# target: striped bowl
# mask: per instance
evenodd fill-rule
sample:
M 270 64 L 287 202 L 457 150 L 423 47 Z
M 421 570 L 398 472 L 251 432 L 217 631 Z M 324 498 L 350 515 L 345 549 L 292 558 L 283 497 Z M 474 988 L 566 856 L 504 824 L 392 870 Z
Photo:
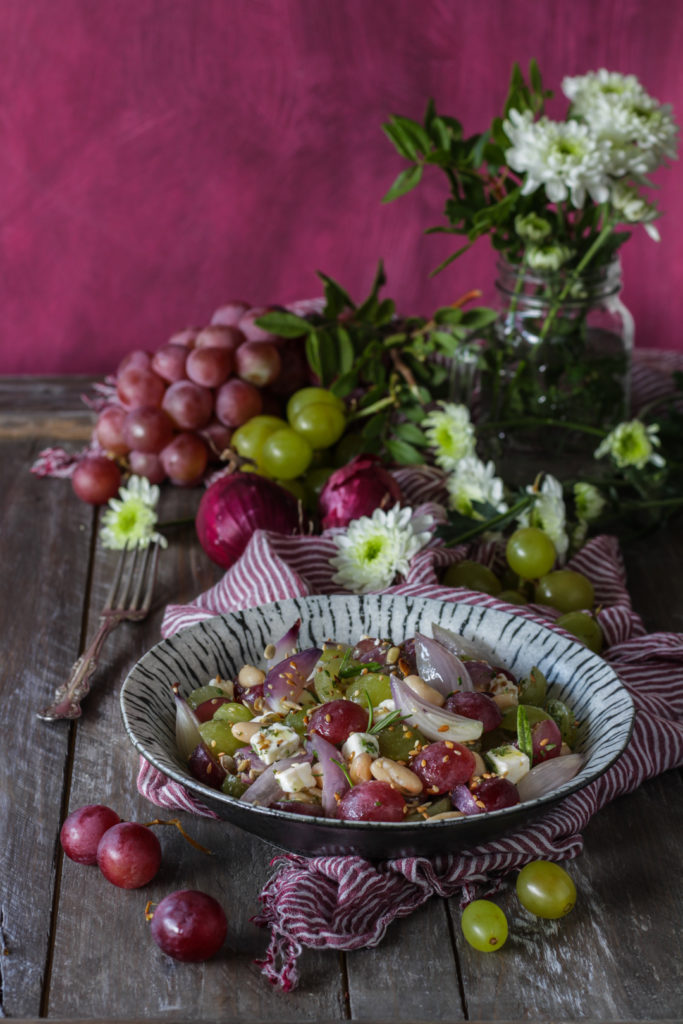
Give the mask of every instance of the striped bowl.
M 445 853 L 506 833 L 547 810 L 551 805 L 593 781 L 613 764 L 628 743 L 634 718 L 633 702 L 609 664 L 579 643 L 526 617 L 477 605 L 392 595 L 316 596 L 294 598 L 205 620 L 183 630 L 156 645 L 134 666 L 123 684 L 120 700 L 125 727 L 138 752 L 152 765 L 225 820 L 285 849 L 310 854 L 354 853 L 372 859 Z M 179 681 L 182 696 L 219 674 L 231 679 L 244 663 L 260 664 L 265 646 L 280 637 L 299 616 L 302 620 L 300 644 L 303 648 L 332 640 L 354 644 L 364 633 L 400 642 L 418 631 L 431 635 L 431 624 L 438 623 L 471 639 L 480 638 L 492 651 L 492 660 L 521 677 L 537 665 L 548 679 L 550 696 L 566 701 L 580 723 L 576 748 L 586 758 L 579 774 L 552 794 L 507 809 L 475 816 L 431 822 L 376 823 L 338 821 L 252 806 L 203 785 L 192 777 L 176 751 L 174 703 L 171 684 Z

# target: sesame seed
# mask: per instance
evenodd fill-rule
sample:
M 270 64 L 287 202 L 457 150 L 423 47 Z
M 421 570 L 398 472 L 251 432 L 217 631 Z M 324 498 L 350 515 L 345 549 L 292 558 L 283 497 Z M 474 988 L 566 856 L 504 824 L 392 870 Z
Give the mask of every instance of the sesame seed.
M 449 726 L 447 724 L 443 724 L 438 727 L 438 731 L 441 732 L 446 732 L 449 730 Z

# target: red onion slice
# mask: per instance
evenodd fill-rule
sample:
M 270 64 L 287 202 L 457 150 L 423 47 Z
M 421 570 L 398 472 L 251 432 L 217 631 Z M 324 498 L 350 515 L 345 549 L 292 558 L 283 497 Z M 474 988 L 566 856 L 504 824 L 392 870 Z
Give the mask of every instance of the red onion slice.
M 275 649 L 273 654 L 269 661 L 273 661 L 276 664 L 287 658 L 292 656 L 296 651 L 298 644 L 298 640 L 301 624 L 301 618 L 298 618 L 286 632 L 275 644 Z
M 321 767 L 323 784 L 322 791 L 322 805 L 325 816 L 336 818 L 338 802 L 350 787 L 348 779 L 342 770 L 339 763 L 343 760 L 340 751 L 332 744 L 323 737 L 313 732 L 307 745 L 315 754 Z
M 291 757 L 279 760 L 268 766 L 265 770 L 248 788 L 241 797 L 242 802 L 268 807 L 276 802 L 280 802 L 287 799 L 287 795 L 283 791 L 278 783 L 276 773 L 284 770 L 294 764 L 306 762 L 311 763 L 311 756 L 304 753 L 300 753 Z
M 263 693 L 266 706 L 271 710 L 278 712 L 285 712 L 287 708 L 286 702 L 296 703 L 321 655 L 321 650 L 315 647 L 307 649 L 282 660 L 270 669 L 263 684 Z
M 492 664 L 495 660 L 495 656 L 491 648 L 480 640 L 472 641 L 434 622 L 432 626 L 432 636 L 457 657 L 486 661 Z
M 576 776 L 584 762 L 581 754 L 569 754 L 542 762 L 533 767 L 517 784 L 518 793 L 521 802 L 526 802 L 553 792 Z
M 472 691 L 474 687 L 468 671 L 464 663 L 453 653 L 437 640 L 426 636 L 418 632 L 415 636 L 415 644 L 416 666 L 420 677 L 445 697 L 454 691 L 461 690 Z
M 376 662 L 381 665 L 386 665 L 386 655 L 393 645 L 389 642 L 385 640 L 369 638 L 364 638 L 357 643 L 353 649 L 351 657 L 356 661 L 363 662 Z
M 392 673 L 391 680 L 392 696 L 397 709 L 418 729 L 428 738 L 434 740 L 448 740 L 460 743 L 479 739 L 483 731 L 483 723 L 477 719 L 471 719 L 451 713 L 423 700 L 402 680 Z
M 462 813 L 468 816 L 483 813 L 484 808 L 479 805 L 468 786 L 464 784 L 459 784 L 451 793 L 451 799 L 454 807 Z
M 175 730 L 177 750 L 184 761 L 188 761 L 197 747 L 204 744 L 199 729 L 200 721 L 187 701 L 174 691 L 174 695 L 176 710 Z

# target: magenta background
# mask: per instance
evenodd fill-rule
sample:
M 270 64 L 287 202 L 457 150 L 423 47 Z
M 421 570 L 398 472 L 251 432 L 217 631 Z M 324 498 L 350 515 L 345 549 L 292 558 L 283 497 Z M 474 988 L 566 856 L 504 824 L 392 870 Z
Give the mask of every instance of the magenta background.
M 237 296 L 258 304 L 318 295 L 317 269 L 333 275 L 358 299 L 370 284 L 378 257 L 384 257 L 389 280 L 386 290 L 406 313 L 425 313 L 476 286 L 492 301 L 493 260 L 486 241 L 433 281 L 427 274 L 450 251 L 448 238 L 422 235 L 425 228 L 440 222 L 446 182 L 435 169 L 428 186 L 386 207 L 379 201 L 403 165 L 379 127 L 391 112 L 420 117 L 430 94 L 440 111 L 461 118 L 467 132 L 481 131 L 501 108 L 512 61 L 538 57 L 547 85 L 559 92 L 561 77 L 601 67 L 638 74 L 647 89 L 683 119 L 683 4 L 678 0 L 176 0 L 0 0 L 0 191 L 0 373 L 108 372 L 131 347 L 157 348 L 177 329 L 207 322 L 215 307 Z M 636 318 L 637 346 L 683 349 L 683 244 L 679 166 L 659 172 L 662 242 L 657 246 L 638 227 L 624 251 L 625 300 Z

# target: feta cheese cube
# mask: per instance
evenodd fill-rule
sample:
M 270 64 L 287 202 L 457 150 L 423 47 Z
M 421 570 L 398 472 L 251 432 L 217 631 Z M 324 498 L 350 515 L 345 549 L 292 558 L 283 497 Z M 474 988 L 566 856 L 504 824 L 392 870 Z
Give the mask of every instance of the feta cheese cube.
M 361 754 L 368 753 L 374 758 L 378 758 L 380 750 L 378 738 L 370 733 L 362 732 L 355 732 L 350 734 L 341 749 L 343 757 L 348 761 Z
M 376 721 L 392 712 L 396 711 L 396 706 L 394 701 L 390 697 L 377 705 L 374 709 L 373 716 Z
M 484 757 L 491 770 L 515 784 L 529 772 L 531 766 L 527 754 L 510 745 L 506 745 L 492 749 L 485 753 Z
M 303 790 L 316 787 L 316 780 L 313 774 L 311 766 L 307 761 L 302 763 L 294 764 L 285 769 L 274 772 L 280 787 L 285 793 L 296 793 Z
M 250 744 L 254 752 L 268 765 L 272 764 L 276 761 L 292 756 L 300 746 L 301 742 L 299 735 L 290 727 L 280 724 L 273 724 L 264 726 L 251 737 Z

